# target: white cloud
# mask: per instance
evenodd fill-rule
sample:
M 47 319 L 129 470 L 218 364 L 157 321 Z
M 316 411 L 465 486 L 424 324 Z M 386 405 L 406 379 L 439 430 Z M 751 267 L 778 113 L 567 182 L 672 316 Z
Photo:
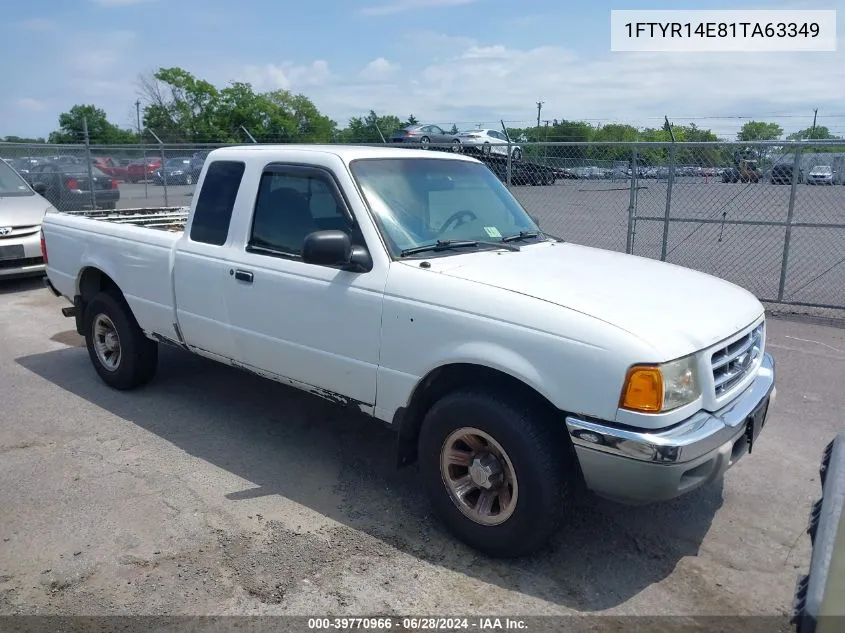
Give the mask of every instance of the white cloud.
M 398 64 L 393 64 L 383 57 L 380 57 L 368 63 L 359 73 L 359 77 L 364 81 L 377 83 L 388 80 L 394 76 L 402 67 Z
M 361 13 L 366 15 L 379 16 L 388 15 L 410 11 L 415 11 L 432 8 L 438 8 L 469 4 L 479 0 L 390 0 L 381 4 L 366 6 L 361 9 Z
M 46 106 L 42 101 L 32 98 L 25 97 L 15 100 L 15 105 L 20 109 L 24 110 L 41 111 L 45 110 Z
M 307 65 L 298 65 L 291 62 L 283 62 L 279 64 L 266 64 L 261 66 L 247 65 L 238 72 L 237 80 L 249 83 L 258 91 L 275 90 L 299 90 L 326 84 L 332 77 L 327 61 L 317 60 Z
M 328 86 L 323 90 L 309 93 L 317 105 L 344 123 L 346 117 L 373 109 L 404 115 L 413 112 L 418 118 L 440 123 L 507 120 L 522 121 L 527 125 L 536 117 L 535 101 L 545 100 L 544 117 L 553 118 L 617 120 L 652 126 L 665 114 L 678 117 L 749 114 L 764 118 L 767 113 L 805 110 L 841 103 L 845 74 L 840 55 L 827 53 L 749 54 L 739 59 L 733 54 L 608 53 L 590 59 L 560 46 L 543 46 L 521 50 L 495 44 L 485 44 L 468 39 L 423 33 L 416 36 L 419 57 L 432 56 L 447 48 L 451 53 L 409 73 L 413 78 L 387 84 L 362 85 L 350 82 Z

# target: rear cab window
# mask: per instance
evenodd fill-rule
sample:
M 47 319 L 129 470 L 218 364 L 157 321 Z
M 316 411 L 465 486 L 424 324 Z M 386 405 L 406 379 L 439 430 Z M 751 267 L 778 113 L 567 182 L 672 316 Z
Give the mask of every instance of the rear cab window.
M 244 162 L 219 160 L 210 164 L 200 190 L 191 225 L 190 240 L 218 246 L 224 245 L 227 239 L 235 202 L 245 169 Z

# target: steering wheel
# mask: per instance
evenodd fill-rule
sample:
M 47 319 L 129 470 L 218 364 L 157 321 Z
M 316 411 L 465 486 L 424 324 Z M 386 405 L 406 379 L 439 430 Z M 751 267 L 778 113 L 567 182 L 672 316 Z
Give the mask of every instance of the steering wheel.
M 477 215 L 473 212 L 469 210 L 464 209 L 456 212 L 449 216 L 439 229 L 438 234 L 442 235 L 446 230 L 450 224 L 455 223 L 455 229 L 465 224 L 470 221 L 477 219 Z M 465 217 L 469 218 L 465 221 L 459 221 Z

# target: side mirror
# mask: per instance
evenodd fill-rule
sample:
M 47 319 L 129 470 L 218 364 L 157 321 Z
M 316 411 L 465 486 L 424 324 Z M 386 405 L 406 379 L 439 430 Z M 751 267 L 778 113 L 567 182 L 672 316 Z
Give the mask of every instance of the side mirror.
M 32 186 L 33 190 L 38 194 L 44 196 L 47 191 L 47 187 L 45 183 L 41 182 L 35 182 Z
M 305 263 L 326 266 L 340 266 L 345 270 L 361 272 L 370 270 L 372 266 L 372 261 L 369 254 L 365 248 L 352 245 L 349 235 L 343 231 L 333 230 L 324 230 L 311 233 L 306 236 L 303 245 L 302 258 Z

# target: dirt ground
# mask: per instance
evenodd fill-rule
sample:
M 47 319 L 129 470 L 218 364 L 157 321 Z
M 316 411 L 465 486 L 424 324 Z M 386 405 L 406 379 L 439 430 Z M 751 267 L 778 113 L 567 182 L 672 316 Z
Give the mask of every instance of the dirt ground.
M 771 320 L 769 347 L 777 359 L 779 400 L 753 454 L 742 459 L 720 482 L 680 499 L 651 507 L 631 508 L 593 499 L 583 505 L 547 550 L 521 561 L 490 561 L 453 540 L 430 515 L 414 469 L 395 471 L 392 433 L 373 421 L 344 414 L 325 401 L 176 350 L 162 350 L 158 378 L 146 388 L 129 394 L 110 390 L 97 377 L 71 321 L 58 312 L 63 303 L 34 282 L 4 283 L 0 291 L 0 614 L 53 614 L 544 615 L 569 614 L 658 615 L 781 615 L 790 612 L 796 577 L 807 570 L 810 548 L 805 532 L 809 508 L 819 495 L 818 466 L 823 448 L 844 425 L 845 329 L 793 321 Z

